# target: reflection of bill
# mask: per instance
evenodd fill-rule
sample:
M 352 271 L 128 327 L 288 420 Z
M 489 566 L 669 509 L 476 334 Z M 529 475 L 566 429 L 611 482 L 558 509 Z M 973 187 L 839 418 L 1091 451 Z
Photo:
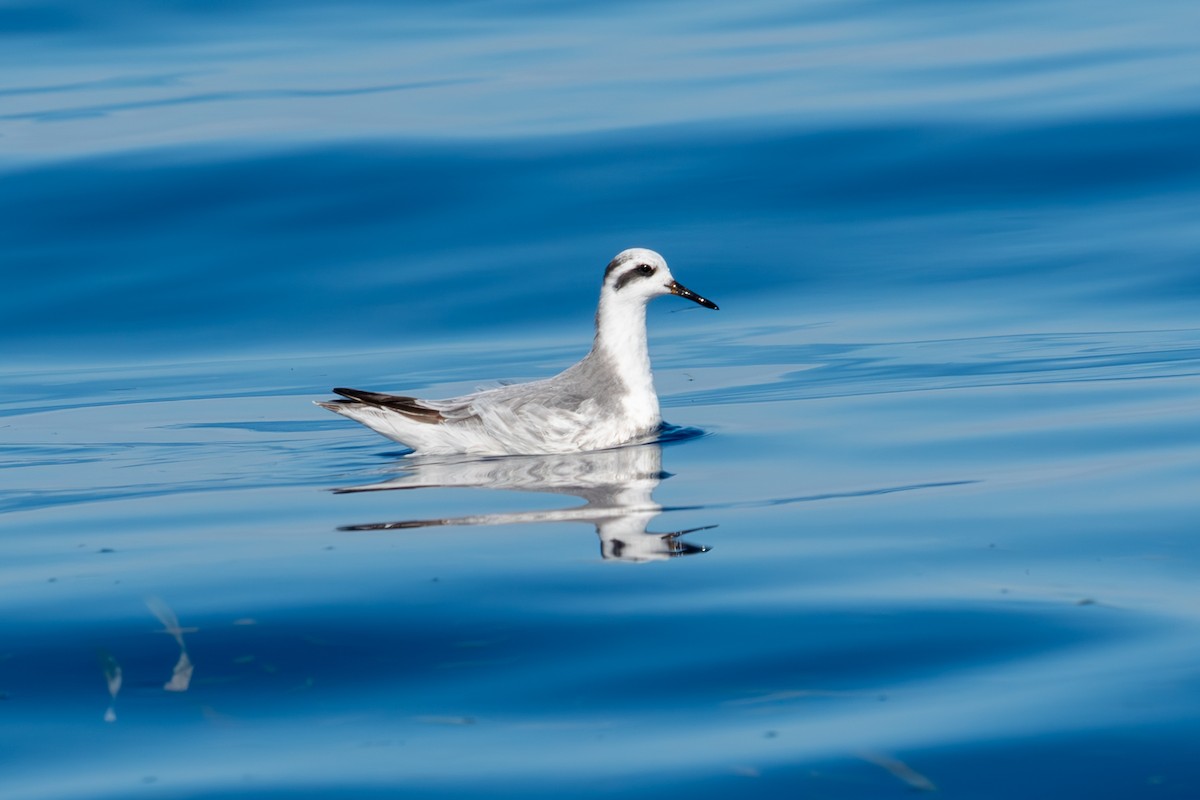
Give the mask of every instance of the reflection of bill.
M 586 501 L 581 507 L 560 510 L 515 512 L 342 526 L 339 530 L 352 531 L 407 529 L 446 525 L 491 525 L 575 521 L 595 524 L 604 558 L 628 561 L 647 561 L 705 552 L 708 548 L 683 541 L 682 535 L 714 526 L 663 533 L 648 532 L 645 526 L 663 511 L 651 495 L 665 475 L 663 471 L 660 444 L 642 445 L 581 453 L 475 459 L 451 458 L 413 458 L 402 463 L 403 474 L 381 483 L 338 489 L 338 493 L 425 488 L 479 488 L 553 493 L 576 496 Z

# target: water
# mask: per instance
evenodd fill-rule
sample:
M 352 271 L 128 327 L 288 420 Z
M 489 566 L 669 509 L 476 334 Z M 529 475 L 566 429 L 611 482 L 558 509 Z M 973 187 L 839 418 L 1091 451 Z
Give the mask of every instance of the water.
M 0 748 L 5 796 L 40 798 L 587 796 L 900 796 L 935 788 L 952 797 L 1195 797 L 1200 790 L 1196 491 L 1200 472 L 1200 226 L 1200 16 L 1192 3 L 1120 3 L 615 5 L 171 4 L 48 2 L 0 7 L 0 377 L 0 610 Z M 635 244 L 662 250 L 680 281 L 722 304 L 717 314 L 666 298 L 650 307 L 651 346 L 665 417 L 678 428 L 659 445 L 556 458 L 405 460 L 402 448 L 311 405 L 335 384 L 440 395 L 553 374 L 586 352 L 600 273 L 614 252 Z

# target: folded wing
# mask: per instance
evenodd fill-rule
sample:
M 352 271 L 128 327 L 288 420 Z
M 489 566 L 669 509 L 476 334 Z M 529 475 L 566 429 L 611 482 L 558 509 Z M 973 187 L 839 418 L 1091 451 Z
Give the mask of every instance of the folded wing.
M 446 418 L 441 411 L 426 404 L 416 398 L 348 388 L 334 388 L 333 392 L 348 399 L 333 401 L 337 403 L 355 402 L 396 411 L 414 420 L 434 424 L 443 423 Z

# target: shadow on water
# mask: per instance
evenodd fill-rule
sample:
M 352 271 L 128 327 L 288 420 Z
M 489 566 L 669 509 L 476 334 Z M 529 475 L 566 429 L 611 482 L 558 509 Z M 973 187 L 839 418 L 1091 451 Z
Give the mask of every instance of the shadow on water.
M 650 531 L 646 527 L 664 510 L 651 496 L 662 480 L 671 476 L 662 470 L 662 441 L 678 441 L 702 435 L 700 430 L 668 427 L 657 442 L 584 453 L 478 458 L 415 457 L 402 463 L 400 474 L 379 483 L 335 489 L 338 494 L 438 488 L 476 488 L 569 495 L 584 500 L 583 506 L 561 509 L 523 511 L 345 525 L 338 529 L 344 531 L 402 530 L 454 525 L 479 526 L 557 522 L 581 522 L 595 525 L 603 558 L 634 562 L 652 561 L 705 552 L 710 548 L 682 540 L 684 535 L 716 526 L 707 526 L 667 532 Z

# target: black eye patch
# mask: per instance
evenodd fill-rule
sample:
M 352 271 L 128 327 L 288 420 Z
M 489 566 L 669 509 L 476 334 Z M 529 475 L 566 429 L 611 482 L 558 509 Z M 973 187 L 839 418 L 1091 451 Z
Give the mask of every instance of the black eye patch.
M 655 267 L 645 264 L 641 264 L 619 276 L 614 285 L 614 290 L 619 290 L 632 280 L 653 275 L 655 271 Z

